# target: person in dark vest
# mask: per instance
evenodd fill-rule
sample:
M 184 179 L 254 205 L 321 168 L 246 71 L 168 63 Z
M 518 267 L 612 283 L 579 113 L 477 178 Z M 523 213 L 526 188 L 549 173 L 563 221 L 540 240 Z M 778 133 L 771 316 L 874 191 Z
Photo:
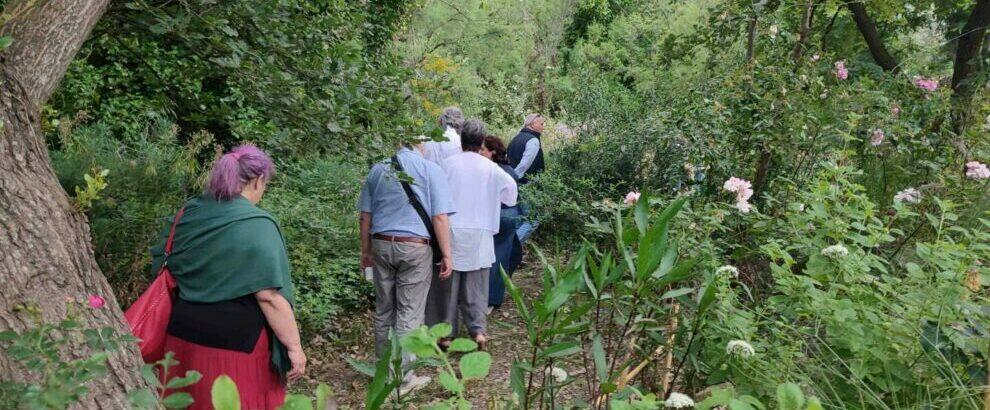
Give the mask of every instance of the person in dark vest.
M 545 167 L 542 147 L 540 141 L 540 137 L 544 127 L 544 118 L 539 114 L 534 113 L 526 116 L 522 130 L 513 138 L 508 147 L 507 156 L 511 165 L 520 179 L 519 184 L 527 184 L 531 176 L 541 173 Z

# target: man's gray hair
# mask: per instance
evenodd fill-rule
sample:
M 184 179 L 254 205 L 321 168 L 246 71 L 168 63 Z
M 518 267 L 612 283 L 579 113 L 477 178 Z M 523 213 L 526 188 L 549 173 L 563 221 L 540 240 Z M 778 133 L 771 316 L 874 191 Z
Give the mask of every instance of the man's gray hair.
M 439 122 L 441 127 L 449 127 L 460 133 L 464 123 L 464 115 L 460 108 L 452 106 L 450 107 L 444 108 L 439 117 Z
M 543 118 L 541 117 L 543 116 L 538 113 L 529 113 L 525 118 L 524 123 L 524 127 L 529 127 L 535 122 L 539 119 Z

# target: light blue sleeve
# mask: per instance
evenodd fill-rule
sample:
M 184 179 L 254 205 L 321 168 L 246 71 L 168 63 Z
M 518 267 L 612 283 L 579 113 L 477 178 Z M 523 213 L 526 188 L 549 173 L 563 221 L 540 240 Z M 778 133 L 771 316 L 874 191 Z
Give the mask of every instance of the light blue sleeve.
M 525 150 L 519 163 L 515 168 L 515 171 L 518 177 L 522 178 L 535 160 L 536 156 L 540 149 L 540 142 L 538 138 L 533 138 L 526 142 Z
M 373 167 L 367 177 L 361 190 L 358 202 L 358 208 L 360 212 L 366 212 L 370 213 L 372 210 L 372 196 L 371 187 L 377 179 L 380 174 L 377 169 L 377 167 Z
M 428 168 L 429 182 L 429 186 L 430 210 L 431 216 L 436 216 L 444 214 L 454 214 L 455 212 L 452 194 L 448 182 L 446 173 L 438 166 L 431 163 Z

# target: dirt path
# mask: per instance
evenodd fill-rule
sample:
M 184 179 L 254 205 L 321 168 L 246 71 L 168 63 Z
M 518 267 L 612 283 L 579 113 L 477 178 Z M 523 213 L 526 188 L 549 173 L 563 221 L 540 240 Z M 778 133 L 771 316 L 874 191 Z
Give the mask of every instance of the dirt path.
M 294 391 L 311 391 L 320 381 L 331 386 L 341 408 L 363 408 L 367 384 L 371 379 L 356 371 L 346 362 L 346 358 L 367 361 L 373 360 L 374 350 L 371 311 L 365 311 L 349 318 L 341 317 L 348 323 L 339 323 L 334 329 L 339 339 L 331 341 L 319 337 L 310 342 L 309 363 L 309 379 L 301 385 L 292 387 Z M 488 349 L 494 359 L 488 379 L 475 381 L 469 384 L 467 394 L 474 404 L 474 408 L 485 408 L 488 400 L 494 397 L 506 397 L 510 394 L 509 379 L 511 365 L 516 356 L 528 352 L 525 330 L 512 299 L 507 295 L 502 308 L 489 316 L 489 331 L 491 339 Z M 514 274 L 514 282 L 523 292 L 527 299 L 536 297 L 541 287 L 538 263 L 530 262 Z M 430 384 L 415 394 L 414 399 L 416 403 L 428 403 L 437 398 L 449 397 L 434 379 Z M 433 375 L 427 371 L 422 373 Z

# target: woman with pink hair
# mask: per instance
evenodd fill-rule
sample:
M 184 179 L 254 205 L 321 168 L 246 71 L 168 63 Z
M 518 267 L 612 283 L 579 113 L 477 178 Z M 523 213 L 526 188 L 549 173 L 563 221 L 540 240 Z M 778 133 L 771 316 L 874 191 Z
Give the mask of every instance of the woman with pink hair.
M 214 166 L 205 193 L 188 201 L 177 215 L 170 219 L 158 245 L 151 250 L 153 261 L 152 272 L 159 272 L 161 266 L 168 266 L 179 285 L 167 331 L 165 351 L 174 352 L 179 365 L 170 370 L 170 376 L 183 375 L 190 369 L 203 374 L 201 381 L 183 390 L 192 395 L 195 401 L 191 409 L 211 409 L 211 388 L 215 379 L 221 375 L 231 376 L 239 389 L 242 409 L 274 409 L 284 402 L 286 382 L 304 375 L 306 361 L 293 311 L 294 296 L 285 244 L 277 223 L 269 213 L 257 207 L 274 172 L 272 160 L 254 145 L 242 145 L 223 155 Z M 167 253 L 165 245 L 173 219 L 178 219 L 174 232 L 173 248 Z

